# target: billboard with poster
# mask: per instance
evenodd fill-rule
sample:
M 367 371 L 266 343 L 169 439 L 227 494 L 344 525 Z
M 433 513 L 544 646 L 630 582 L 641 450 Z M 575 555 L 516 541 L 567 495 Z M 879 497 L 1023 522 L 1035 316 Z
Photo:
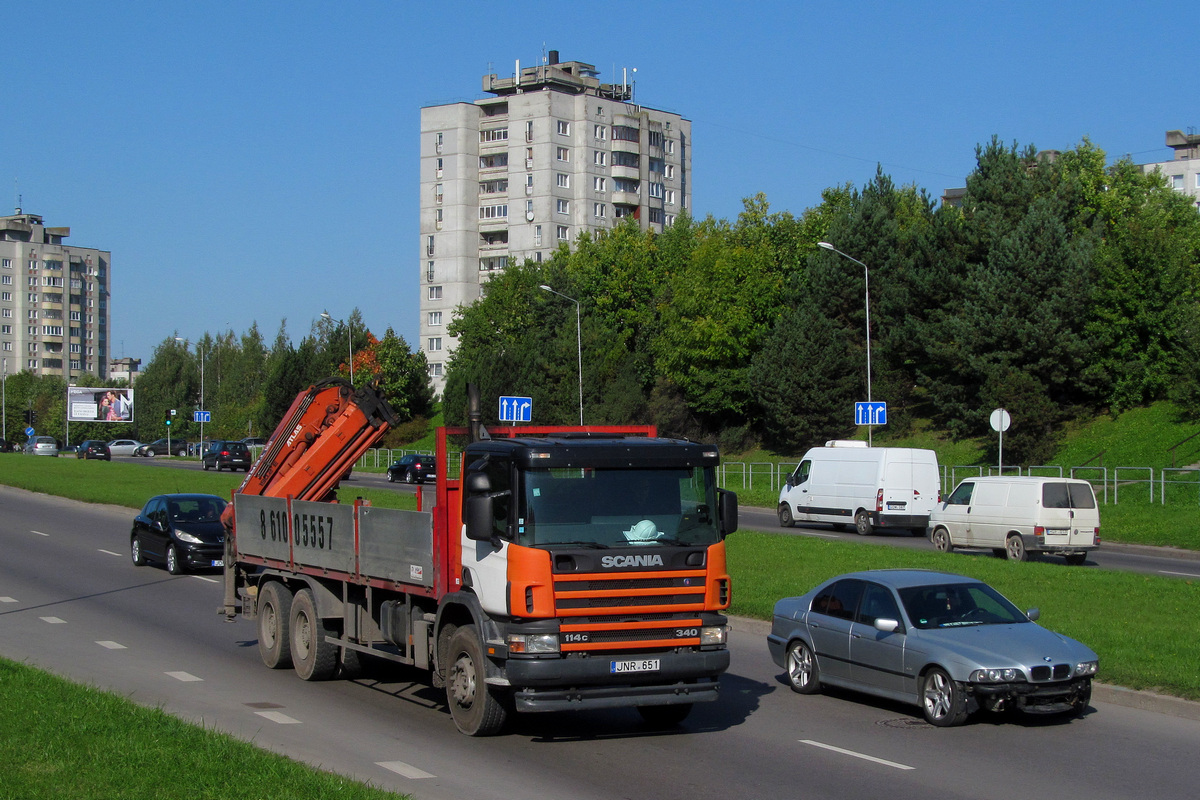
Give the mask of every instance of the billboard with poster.
M 68 421 L 73 422 L 130 422 L 133 418 L 133 390 L 129 388 L 104 388 L 68 387 Z

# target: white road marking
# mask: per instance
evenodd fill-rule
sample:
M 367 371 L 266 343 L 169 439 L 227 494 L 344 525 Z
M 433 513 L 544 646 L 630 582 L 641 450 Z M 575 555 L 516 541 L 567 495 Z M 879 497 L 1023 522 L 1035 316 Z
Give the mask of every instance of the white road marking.
M 204 581 L 214 583 L 219 583 L 220 581 L 214 578 L 197 575 L 191 575 L 191 577 Z
M 912 770 L 916 768 L 914 767 L 886 760 L 812 740 L 799 740 L 805 744 L 861 759 L 902 770 Z
M 17 601 L 16 599 L 8 596 L 0 597 L 0 603 L 16 603 Z
M 182 682 L 196 682 L 203 681 L 203 679 L 186 672 L 178 671 L 172 671 L 164 673 Z
M 41 620 L 49 624 L 66 624 L 66 621 L 60 618 L 53 616 L 48 616 L 44 617 L 40 617 Z
M 277 711 L 260 711 L 255 713 L 264 718 L 279 724 L 302 724 L 297 720 Z
M 113 556 L 122 557 L 124 556 L 124 554 L 111 551 L 104 549 L 99 549 L 99 552 Z
M 377 765 L 410 779 L 418 779 L 435 778 L 436 776 L 424 771 L 404 762 L 398 761 L 390 761 L 386 762 L 376 762 Z
M 824 538 L 838 539 L 843 538 L 836 534 L 830 534 L 811 531 L 796 531 L 797 534 L 801 535 Z
M 96 644 L 111 650 L 126 649 L 127 647 L 115 641 L 96 641 Z
M 1180 576 L 1187 577 L 1196 578 L 1200 578 L 1200 574 L 1185 573 L 1161 570 L 1159 572 L 1160 574 Z
M 37 535 L 39 535 L 45 537 L 49 537 L 49 535 L 50 534 L 35 530 L 30 531 Z

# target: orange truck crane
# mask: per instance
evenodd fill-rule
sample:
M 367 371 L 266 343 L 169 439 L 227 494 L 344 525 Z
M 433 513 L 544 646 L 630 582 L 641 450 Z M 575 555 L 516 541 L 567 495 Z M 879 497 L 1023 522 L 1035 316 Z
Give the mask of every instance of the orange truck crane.
M 696 703 L 715 700 L 729 660 L 726 616 L 731 594 L 723 538 L 737 527 L 737 495 L 717 487 L 718 452 L 714 446 L 658 437 L 653 426 L 482 427 L 473 393 L 470 428 L 438 428 L 435 502 L 431 510 L 405 511 L 331 502 L 338 481 L 392 423 L 392 412 L 374 387 L 352 388 L 334 379 L 301 393 L 235 497 L 226 542 L 224 615 L 257 620 L 259 652 L 268 668 L 292 667 L 307 681 L 354 673 L 361 653 L 429 670 L 434 687 L 443 687 L 457 729 L 470 736 L 499 733 L 511 713 L 635 706 L 652 726 L 677 725 Z

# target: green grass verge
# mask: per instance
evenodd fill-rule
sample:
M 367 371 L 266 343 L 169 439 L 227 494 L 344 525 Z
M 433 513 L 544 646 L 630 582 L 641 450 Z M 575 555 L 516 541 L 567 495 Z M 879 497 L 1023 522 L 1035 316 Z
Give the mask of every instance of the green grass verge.
M 0 746 L 3 787 L 0 796 L 31 800 L 71 798 L 187 800 L 279 797 L 282 791 L 291 800 L 335 798 L 366 800 L 405 797 L 304 765 L 229 736 L 184 722 L 160 710 L 140 707 L 116 694 L 80 686 L 31 667 L 0 659 Z
M 1086 643 L 1101 656 L 1101 681 L 1136 689 L 1148 689 L 1200 701 L 1200 638 L 1195 635 L 1194 619 L 1200 604 L 1200 582 L 1050 563 L 1013 563 L 991 557 L 919 551 L 798 536 L 740 531 L 727 539 L 728 562 L 733 585 L 732 613 L 769 620 L 775 602 L 782 597 L 802 594 L 829 577 L 854 570 L 885 568 L 921 568 L 968 575 L 989 583 L 1021 608 L 1040 607 L 1041 623 L 1050 629 Z

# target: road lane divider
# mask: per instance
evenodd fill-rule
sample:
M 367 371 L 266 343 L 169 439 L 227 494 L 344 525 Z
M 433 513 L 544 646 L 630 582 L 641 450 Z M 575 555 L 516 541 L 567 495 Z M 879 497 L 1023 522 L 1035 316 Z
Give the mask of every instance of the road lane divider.
M 914 770 L 915 767 L 883 759 L 858 752 L 838 747 L 813 740 L 804 739 L 799 741 L 808 745 L 875 763 L 897 769 L 904 770 Z

